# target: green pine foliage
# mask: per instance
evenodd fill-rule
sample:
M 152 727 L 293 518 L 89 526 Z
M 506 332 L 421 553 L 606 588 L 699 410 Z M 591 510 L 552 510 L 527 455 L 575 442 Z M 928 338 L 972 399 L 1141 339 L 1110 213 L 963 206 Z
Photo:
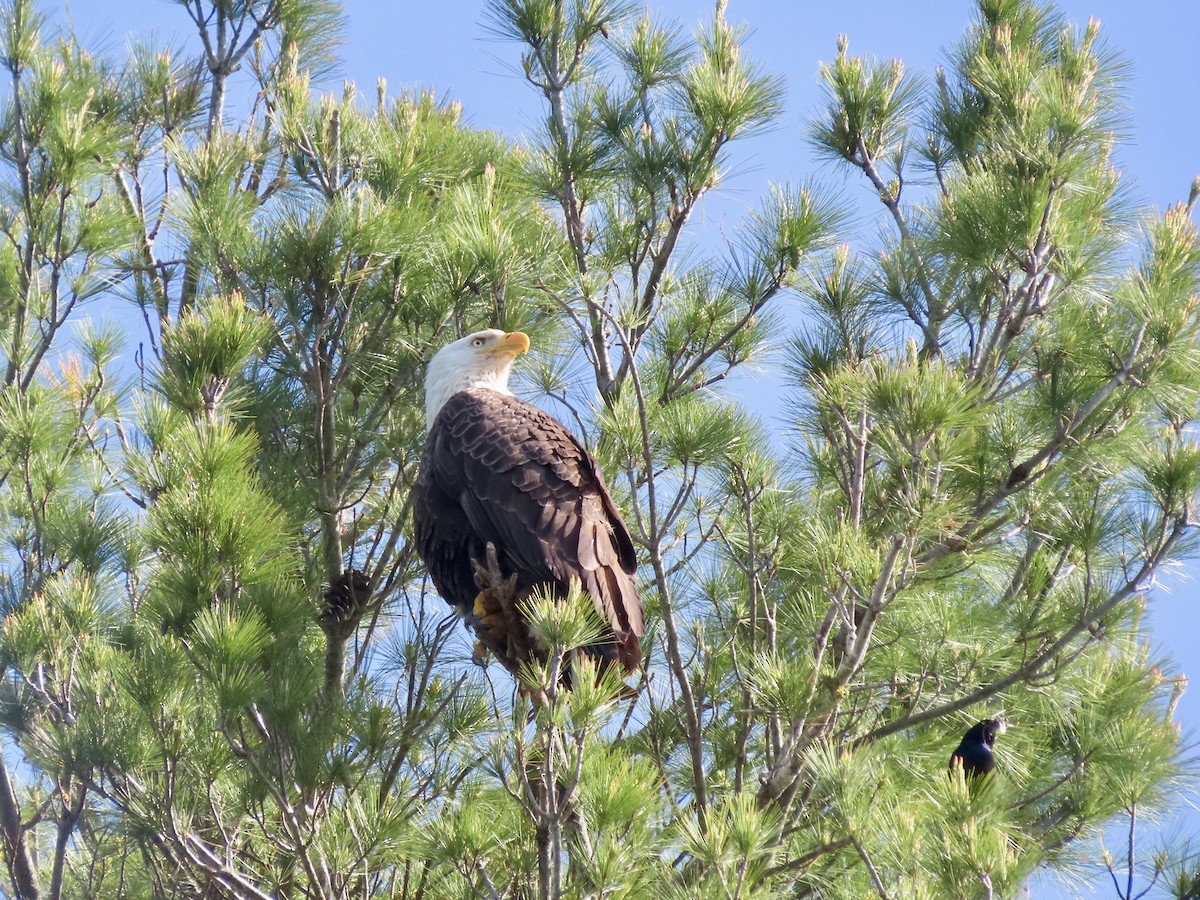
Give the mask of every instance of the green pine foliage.
M 1132 207 L 1112 158 L 1122 130 L 1122 64 L 1092 23 L 1079 28 L 1032 0 L 983 0 L 946 69 L 925 76 L 852 54 L 844 37 L 821 69 L 827 105 L 809 127 L 813 147 L 876 191 L 886 228 L 855 234 L 839 198 L 818 181 L 773 187 L 718 253 L 695 237 L 690 220 L 737 161 L 737 141 L 779 120 L 785 88 L 747 56 L 722 3 L 694 34 L 616 0 L 493 0 L 484 11 L 496 34 L 513 43 L 545 124 L 526 146 L 464 126 L 458 105 L 440 96 L 316 92 L 337 41 L 337 5 L 256 0 L 180 3 L 196 33 L 191 49 L 136 45 L 124 60 L 101 56 L 49 27 L 30 0 L 15 0 L 2 11 L 0 62 L 9 79 L 0 122 L 0 650 L 0 832 L 6 893 L 21 897 L 537 898 L 1014 897 L 1039 866 L 1065 871 L 1090 852 L 1116 872 L 1143 870 L 1164 897 L 1195 895 L 1194 854 L 1118 859 L 1092 842 L 1102 827 L 1167 809 L 1189 769 L 1173 715 L 1185 680 L 1146 650 L 1145 591 L 1194 544 L 1200 453 L 1193 436 L 1200 357 L 1200 246 L 1190 202 L 1151 216 Z M 423 365 L 441 343 L 483 325 L 529 331 L 535 344 L 520 387 L 557 413 L 595 453 L 637 543 L 648 626 L 645 666 L 625 684 L 575 654 L 599 629 L 590 599 L 532 600 L 524 613 L 549 658 L 514 678 L 473 660 L 469 635 L 431 589 L 409 539 L 411 489 L 424 439 Z M 1007 717 L 994 775 L 968 780 L 947 758 L 972 722 Z M 766 368 L 784 406 L 760 421 L 741 402 Z

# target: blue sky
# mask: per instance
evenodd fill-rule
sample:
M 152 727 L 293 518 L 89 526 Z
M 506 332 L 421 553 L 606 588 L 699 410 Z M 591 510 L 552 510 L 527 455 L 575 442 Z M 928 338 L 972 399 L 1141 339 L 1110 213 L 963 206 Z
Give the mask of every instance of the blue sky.
M 803 123 L 819 104 L 816 76 L 818 60 L 833 58 L 838 34 L 848 34 L 851 52 L 902 58 L 910 69 L 931 73 L 966 27 L 973 4 L 966 0 L 856 0 L 818 4 L 803 0 L 728 0 L 728 19 L 749 25 L 748 51 L 770 71 L 787 77 L 788 105 L 779 126 L 736 147 L 734 174 L 701 212 L 700 228 L 716 232 L 760 198 L 769 182 L 798 182 L 812 176 L 827 177 L 864 199 L 860 233 L 870 236 L 881 226 L 882 210 L 872 209 L 868 187 L 817 162 L 805 144 Z M 492 38 L 484 25 L 481 0 L 412 3 L 401 0 L 343 0 L 348 19 L 342 75 L 372 94 L 377 77 L 385 77 L 391 90 L 429 86 L 462 102 L 467 123 L 519 137 L 541 117 L 540 97 L 520 78 L 516 46 Z M 1160 209 L 1186 196 L 1193 177 L 1200 172 L 1200 85 L 1194 61 L 1194 43 L 1200 32 L 1200 3 L 1195 0 L 1063 0 L 1057 7 L 1075 22 L 1097 17 L 1109 42 L 1130 64 L 1128 137 L 1117 153 L 1137 201 Z M 172 44 L 195 41 L 184 9 L 166 0 L 43 0 L 43 6 L 60 24 L 70 20 L 85 43 L 119 52 L 130 33 Z M 1194 687 L 1178 707 L 1185 732 L 1194 739 L 1200 730 L 1200 566 L 1195 560 L 1165 575 L 1149 598 L 1156 650 L 1173 658 L 1176 666 L 1193 677 Z M 699 0 L 653 0 L 647 5 L 662 17 L 690 25 L 711 16 L 713 3 Z M 1200 813 L 1193 809 L 1168 828 L 1200 833 Z M 1114 897 L 1111 884 L 1098 881 L 1096 890 L 1081 889 L 1081 896 Z M 1072 896 L 1055 888 L 1032 890 L 1031 897 Z

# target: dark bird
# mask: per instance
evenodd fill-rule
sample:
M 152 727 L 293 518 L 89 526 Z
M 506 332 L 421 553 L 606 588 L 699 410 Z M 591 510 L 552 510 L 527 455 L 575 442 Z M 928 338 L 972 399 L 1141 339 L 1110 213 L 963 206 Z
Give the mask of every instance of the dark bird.
M 634 584 L 637 565 L 634 544 L 593 458 L 561 423 L 539 408 L 514 396 L 507 387 L 513 360 L 530 346 L 526 334 L 490 329 L 473 333 L 442 348 L 430 361 L 425 381 L 427 442 L 412 496 L 415 544 L 439 593 L 462 614 L 482 645 L 513 673 L 532 657 L 545 658 L 547 649 L 537 646 L 518 605 L 538 587 L 565 598 L 572 581 L 578 581 L 606 628 L 600 642 L 582 649 L 602 666 L 619 665 L 626 674 L 640 666 L 643 609 Z
M 986 719 L 977 723 L 968 730 L 951 756 L 949 765 L 952 771 L 955 765 L 961 765 L 968 780 L 984 776 L 993 771 L 995 767 L 993 748 L 996 736 L 1006 730 L 1006 722 L 1002 719 Z

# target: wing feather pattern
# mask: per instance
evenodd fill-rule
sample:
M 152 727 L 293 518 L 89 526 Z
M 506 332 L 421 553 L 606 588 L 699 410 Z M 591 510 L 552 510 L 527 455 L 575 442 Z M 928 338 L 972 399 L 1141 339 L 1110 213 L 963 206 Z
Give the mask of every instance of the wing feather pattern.
M 549 583 L 561 597 L 572 579 L 578 579 L 613 634 L 611 643 L 589 649 L 599 656 L 617 659 L 628 672 L 642 660 L 638 638 L 644 634 L 642 607 L 636 592 L 636 555 L 633 542 L 592 458 L 564 426 L 540 408 L 512 396 L 485 389 L 473 389 L 455 394 L 440 411 L 430 434 L 414 496 L 414 535 L 435 585 L 444 598 L 468 613 L 476 592 L 469 558 L 482 559 L 488 542 L 495 544 L 502 571 L 516 574 L 521 588 Z

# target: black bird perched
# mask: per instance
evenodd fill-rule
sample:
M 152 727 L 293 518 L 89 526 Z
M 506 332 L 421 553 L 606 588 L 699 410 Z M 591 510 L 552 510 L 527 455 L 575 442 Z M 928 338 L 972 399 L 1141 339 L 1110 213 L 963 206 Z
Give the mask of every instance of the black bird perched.
M 949 766 L 952 771 L 956 764 L 962 766 L 965 775 L 968 780 L 984 776 L 993 771 L 995 767 L 993 748 L 996 736 L 1006 730 L 1006 722 L 1002 719 L 986 719 L 977 723 L 968 730 L 951 756 Z

